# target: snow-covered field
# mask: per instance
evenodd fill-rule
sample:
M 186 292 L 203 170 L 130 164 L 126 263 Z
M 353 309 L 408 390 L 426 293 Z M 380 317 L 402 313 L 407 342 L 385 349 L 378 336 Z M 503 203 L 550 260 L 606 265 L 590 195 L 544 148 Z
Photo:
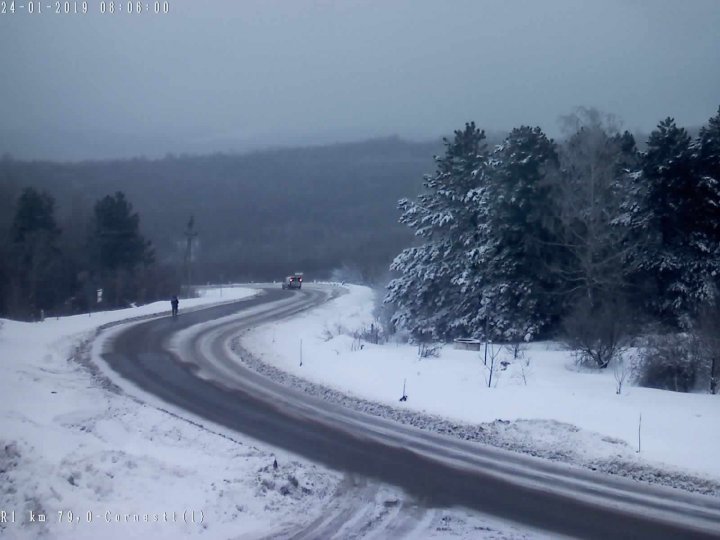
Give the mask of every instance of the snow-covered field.
M 488 355 L 498 354 L 495 360 L 498 367 L 488 388 L 489 369 L 483 363 L 484 352 L 464 351 L 445 346 L 438 357 L 418 358 L 417 347 L 405 344 L 375 345 L 353 335 L 373 325 L 373 292 L 366 287 L 350 286 L 349 293 L 311 312 L 289 320 L 260 327 L 242 337 L 242 347 L 251 354 L 243 359 L 267 374 L 339 402 L 411 424 L 604 471 L 720 495 L 720 396 L 677 393 L 624 385 L 619 396 L 613 369 L 600 372 L 577 369 L 569 352 L 556 343 L 529 344 L 522 353 L 523 358 L 515 360 L 509 350 L 495 346 Z M 399 402 L 406 381 L 407 401 Z M 642 445 L 638 454 L 638 431 Z
M 173 538 L 201 535 L 206 538 L 257 537 L 306 512 L 320 511 L 318 506 L 331 495 L 340 476 L 218 429 L 183 420 L 168 412 L 110 390 L 75 359 L 79 346 L 95 335 L 97 327 L 117 321 L 167 312 L 170 304 L 163 302 L 135 308 L 28 323 L 0 320 L 0 426 L 0 536 L 11 538 Z M 246 297 L 256 292 L 242 287 L 204 290 L 201 298 L 181 301 L 181 313 L 194 307 Z M 276 457 L 280 465 L 277 471 L 271 466 Z

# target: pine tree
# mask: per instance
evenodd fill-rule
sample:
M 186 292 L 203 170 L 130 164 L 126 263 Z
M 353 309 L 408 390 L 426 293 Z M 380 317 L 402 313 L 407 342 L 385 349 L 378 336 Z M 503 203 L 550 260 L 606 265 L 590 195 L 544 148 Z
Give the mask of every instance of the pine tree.
M 54 199 L 46 193 L 37 191 L 33 188 L 25 188 L 19 198 L 11 230 L 12 240 L 12 250 L 14 254 L 14 267 L 11 271 L 15 285 L 14 311 L 19 315 L 38 317 L 41 310 L 48 310 L 55 305 L 61 292 L 55 286 L 60 263 L 60 253 L 57 247 L 57 240 L 60 234 L 54 215 Z
M 133 213 L 132 206 L 126 199 L 122 192 L 117 192 L 112 196 L 107 196 L 97 202 L 94 208 L 94 217 L 90 241 L 93 261 L 96 272 L 103 287 L 111 292 L 108 297 L 114 305 L 120 305 L 122 300 L 127 300 L 126 296 L 137 297 L 137 290 L 132 282 L 136 269 L 141 265 L 148 265 L 153 261 L 153 254 L 150 242 L 145 240 L 139 230 L 140 215 Z
M 474 123 L 467 123 L 464 130 L 457 130 L 453 140 L 444 140 L 446 151 L 444 156 L 435 158 L 437 166 L 435 174 L 426 176 L 424 184 L 425 190 L 414 203 L 405 199 L 398 202 L 402 213 L 400 221 L 410 227 L 421 240 L 420 245 L 406 249 L 397 256 L 390 267 L 401 275 L 389 283 L 386 301 L 394 303 L 397 309 L 392 322 L 408 329 L 417 339 L 444 338 L 467 333 L 481 307 L 481 303 L 476 276 L 486 257 L 485 247 L 488 157 L 484 131 L 478 130 Z
M 716 115 L 708 120 L 708 124 L 701 129 L 695 148 L 698 171 L 702 188 L 706 193 L 707 198 L 703 207 L 705 214 L 697 217 L 697 221 L 703 226 L 703 230 L 716 244 L 720 243 L 720 106 Z
M 715 282 L 720 270 L 718 259 L 717 219 L 720 196 L 716 179 L 712 177 L 713 122 L 705 129 L 699 141 L 693 142 L 685 129 L 677 127 L 672 117 L 660 123 L 649 139 L 647 152 L 644 156 L 643 177 L 645 184 L 645 200 L 639 211 L 642 222 L 653 234 L 651 246 L 642 262 L 642 270 L 656 283 L 657 293 L 651 308 L 665 321 L 683 325 L 693 316 L 699 306 L 711 300 L 715 293 Z
M 549 217 L 552 212 L 552 192 L 545 178 L 548 169 L 556 169 L 558 158 L 554 143 L 538 128 L 524 126 L 513 130 L 505 140 L 493 153 L 489 202 L 491 255 L 482 271 L 484 281 L 483 296 L 488 307 L 487 327 L 492 337 L 513 341 L 529 340 L 548 327 L 557 311 L 552 308 L 557 304 L 551 295 L 554 278 L 546 271 L 556 249 Z

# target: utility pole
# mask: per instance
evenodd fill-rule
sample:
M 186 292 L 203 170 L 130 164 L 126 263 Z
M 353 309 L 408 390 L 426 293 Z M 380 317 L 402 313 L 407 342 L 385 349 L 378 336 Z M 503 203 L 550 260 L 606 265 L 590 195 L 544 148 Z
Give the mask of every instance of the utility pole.
M 191 216 L 187 224 L 187 227 L 185 232 L 186 242 L 186 246 L 184 260 L 186 279 L 186 293 L 189 297 L 192 282 L 191 269 L 193 254 L 192 256 L 193 240 L 199 235 L 194 229 L 194 216 Z

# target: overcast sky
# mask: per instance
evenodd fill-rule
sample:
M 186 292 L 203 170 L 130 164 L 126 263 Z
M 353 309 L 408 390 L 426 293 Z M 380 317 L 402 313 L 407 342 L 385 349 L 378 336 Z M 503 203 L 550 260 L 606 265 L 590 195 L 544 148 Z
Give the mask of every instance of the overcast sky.
M 28 14 L 26 9 L 0 15 L 0 149 L 21 157 L 79 158 L 238 150 L 272 144 L 298 144 L 353 140 L 394 134 L 413 139 L 439 138 L 473 119 L 485 129 L 507 129 L 523 124 L 540 125 L 553 136 L 558 132 L 557 117 L 580 105 L 593 106 L 621 117 L 626 128 L 648 130 L 668 114 L 685 126 L 702 125 L 720 106 L 720 0 L 493 0 L 263 0 L 207 1 L 169 0 L 169 14 L 144 13 L 126 14 L 127 2 L 118 2 L 124 13 L 100 14 L 101 1 L 88 0 L 90 14 L 55 15 L 55 2 L 42 0 L 43 14 Z

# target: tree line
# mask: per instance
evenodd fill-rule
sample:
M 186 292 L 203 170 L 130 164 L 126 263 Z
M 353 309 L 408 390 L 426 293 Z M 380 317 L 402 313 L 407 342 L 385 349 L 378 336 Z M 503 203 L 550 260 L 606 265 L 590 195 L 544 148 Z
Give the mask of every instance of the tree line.
M 402 250 L 391 265 L 397 276 L 389 283 L 386 302 L 394 308 L 393 323 L 408 330 L 419 341 L 464 336 L 515 342 L 563 334 L 592 345 L 591 360 L 605 368 L 611 355 L 599 349 L 621 331 L 650 324 L 675 329 L 690 329 L 707 307 L 717 305 L 720 280 L 720 109 L 693 138 L 670 117 L 659 123 L 640 152 L 632 133 L 620 131 L 613 118 L 592 109 L 580 109 L 565 119 L 567 136 L 562 142 L 551 141 L 539 127 L 523 126 L 512 130 L 501 144 L 490 147 L 483 131 L 470 122 L 444 142 L 445 154 L 435 158 L 436 172 L 424 178 L 424 191 L 414 200 L 400 199 L 401 220 L 416 236 L 415 244 Z
M 178 282 L 176 276 L 155 265 L 153 247 L 140 233 L 140 217 L 121 191 L 97 200 L 90 218 L 77 223 L 77 230 L 70 227 L 67 233 L 57 224 L 55 199 L 46 192 L 26 186 L 17 199 L 12 217 L 5 232 L 7 237 L 0 244 L 0 314 L 26 320 L 35 320 L 48 315 L 75 313 L 130 305 L 134 302 L 144 302 L 167 296 L 177 290 Z

